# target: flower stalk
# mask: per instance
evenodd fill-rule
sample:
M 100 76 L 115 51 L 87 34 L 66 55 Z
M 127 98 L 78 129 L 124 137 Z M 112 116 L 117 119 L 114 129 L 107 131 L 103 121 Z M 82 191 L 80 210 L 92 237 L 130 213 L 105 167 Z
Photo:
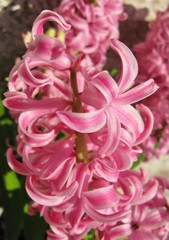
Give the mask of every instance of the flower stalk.
M 75 132 L 75 148 L 77 161 L 80 162 L 82 161 L 87 163 L 88 161 L 88 155 L 86 141 L 85 134 L 79 132 Z M 81 113 L 83 112 L 81 98 L 80 100 L 80 95 L 78 91 L 78 88 L 76 74 L 76 70 L 71 70 L 71 85 L 73 98 L 72 111 L 74 112 Z

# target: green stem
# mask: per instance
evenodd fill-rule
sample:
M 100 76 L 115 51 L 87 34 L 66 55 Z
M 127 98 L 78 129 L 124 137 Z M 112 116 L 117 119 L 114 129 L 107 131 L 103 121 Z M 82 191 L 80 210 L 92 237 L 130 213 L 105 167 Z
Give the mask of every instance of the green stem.
M 88 162 L 88 155 L 86 141 L 85 134 L 77 132 L 76 133 L 75 143 L 76 155 L 76 156 L 78 162 L 84 161 L 82 162 Z M 74 70 L 72 70 L 71 73 L 71 85 L 73 93 L 73 100 L 72 111 L 74 112 L 81 113 L 83 112 L 82 105 L 80 97 L 78 90 L 76 75 L 76 71 Z

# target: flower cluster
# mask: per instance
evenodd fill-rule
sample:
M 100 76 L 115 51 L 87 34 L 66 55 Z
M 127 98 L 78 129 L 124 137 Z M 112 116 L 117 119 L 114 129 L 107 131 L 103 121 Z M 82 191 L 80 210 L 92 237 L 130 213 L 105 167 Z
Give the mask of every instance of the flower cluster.
M 83 64 L 86 66 L 94 66 L 100 69 L 104 66 L 106 59 L 106 53 L 109 46 L 108 43 L 109 39 L 112 38 L 118 39 L 119 35 L 119 30 L 118 26 L 119 24 L 119 20 L 123 20 L 126 18 L 126 14 L 123 11 L 123 0 L 85 0 L 73 0 L 71 1 L 67 0 L 63 0 L 57 10 L 58 13 L 63 16 L 66 21 L 71 25 L 71 29 L 65 35 L 65 40 L 67 48 L 71 52 L 78 54 L 83 53 L 85 56 L 85 60 Z
M 122 229 L 121 236 L 122 236 L 131 219 L 135 219 L 139 216 L 133 216 L 136 208 L 141 212 L 145 205 L 152 202 L 160 188 L 158 180 L 149 178 L 145 170 L 137 172 L 130 169 L 141 150 L 139 146 L 149 135 L 153 126 L 153 117 L 151 111 L 141 103 L 134 109 L 133 104 L 149 96 L 157 90 L 157 86 L 152 79 L 133 88 L 138 69 L 137 62 L 129 49 L 118 40 L 110 39 L 110 46 L 121 58 L 122 66 L 121 73 L 117 82 L 105 71 L 100 72 L 95 68 L 84 67 L 82 57 L 73 58 L 68 45 L 56 38 L 44 35 L 44 27 L 47 22 L 52 21 L 61 29 L 68 32 L 71 26 L 58 13 L 50 11 L 43 11 L 35 21 L 32 30 L 32 41 L 22 59 L 15 65 L 10 74 L 8 86 L 9 90 L 5 95 L 4 105 L 10 109 L 18 124 L 17 148 L 15 153 L 11 147 L 7 152 L 7 157 L 10 167 L 18 173 L 26 176 L 26 190 L 33 201 L 31 213 L 37 209 L 49 225 L 48 240 L 57 240 L 80 239 L 92 229 L 97 229 L 101 239 L 104 234 L 111 236 L 112 229 Z M 161 224 L 161 218 L 154 219 L 159 225 L 165 228 L 165 224 Z M 124 223 L 124 229 L 119 227 Z M 160 209 L 159 214 L 164 213 Z
M 158 13 L 156 20 L 150 24 L 150 30 L 147 35 L 145 42 L 140 43 L 135 46 L 135 51 L 139 66 L 139 74 L 138 78 L 139 82 L 143 82 L 148 78 L 152 77 L 155 81 L 160 87 L 154 96 L 147 99 L 144 103 L 150 108 L 153 113 L 155 118 L 155 122 L 153 131 L 150 137 L 144 144 L 144 150 L 146 155 L 148 159 L 151 159 L 153 156 L 158 157 L 163 154 L 169 153 L 169 146 L 168 142 L 169 132 L 169 112 L 168 108 L 169 102 L 169 56 L 169 37 L 168 33 L 169 29 L 169 8 L 164 12 Z
M 140 239 L 153 240 L 164 240 L 168 239 L 169 219 L 169 213 L 168 215 L 169 206 L 165 196 L 164 191 L 169 189 L 168 181 L 162 178 L 158 177 L 156 180 L 158 181 L 159 185 L 156 195 L 149 201 L 138 205 L 132 206 L 131 210 L 132 212 L 131 218 L 126 219 L 112 226 L 108 224 L 104 230 L 99 232 L 102 240 L 112 239 L 117 240 L 117 239 L 130 240 Z

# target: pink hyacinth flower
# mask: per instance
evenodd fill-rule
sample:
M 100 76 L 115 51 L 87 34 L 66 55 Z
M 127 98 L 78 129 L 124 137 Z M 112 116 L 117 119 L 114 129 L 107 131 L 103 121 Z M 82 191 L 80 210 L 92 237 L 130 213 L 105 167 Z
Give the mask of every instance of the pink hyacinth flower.
M 9 166 L 19 174 L 26 175 L 26 190 L 33 201 L 31 210 L 37 209 L 51 227 L 48 233 L 48 239 L 81 239 L 91 228 L 98 229 L 103 232 L 107 226 L 116 226 L 120 223 L 125 223 L 131 219 L 131 209 L 138 205 L 142 205 L 154 198 L 158 188 L 158 180 L 149 179 L 145 171 L 136 172 L 129 170 L 141 151 L 139 146 L 149 135 L 153 126 L 153 118 L 150 110 L 142 104 L 135 107 L 131 105 L 154 93 L 158 88 L 152 79 L 133 88 L 138 69 L 137 63 L 131 51 L 123 44 L 117 40 L 110 40 L 110 47 L 120 56 L 122 63 L 121 74 L 117 82 L 105 71 L 100 72 L 94 68 L 84 67 L 83 62 L 83 56 L 72 57 L 66 43 L 54 38 L 45 35 L 43 30 L 45 22 L 52 21 L 58 26 L 58 31 L 61 27 L 66 31 L 70 31 L 70 27 L 59 14 L 49 11 L 43 11 L 35 21 L 32 30 L 32 40 L 22 60 L 11 71 L 9 82 L 9 88 L 4 103 L 15 115 L 18 126 L 17 149 L 8 148 L 7 155 Z M 88 18 L 92 18 L 92 9 Z M 17 155 L 21 156 L 21 161 L 17 159 Z M 94 5 L 86 5 L 94 9 Z M 64 136 L 60 140 L 60 134 Z M 79 4 L 84 2 L 78 0 Z
M 121 0 L 116 1 L 112 0 L 105 1 L 99 0 L 95 2 L 82 0 L 72 0 L 71 2 L 67 0 L 63 0 L 57 10 L 65 19 L 72 27 L 70 31 L 65 33 L 65 42 L 70 52 L 73 54 L 83 53 L 85 56 L 83 63 L 84 66 L 94 66 L 100 68 L 104 66 L 106 59 L 106 54 L 108 47 L 108 42 L 110 38 L 119 38 L 119 20 L 125 19 L 125 15 L 123 12 L 123 1 Z
M 139 83 L 144 81 L 148 78 L 153 78 L 160 87 L 156 94 L 143 102 L 146 105 L 150 108 L 154 115 L 155 121 L 153 130 L 151 136 L 144 142 L 143 146 L 145 154 L 148 159 L 157 158 L 161 155 L 167 154 L 169 151 L 168 138 L 169 134 L 168 119 L 169 113 L 168 108 L 169 100 L 168 102 L 169 92 L 169 60 L 168 56 L 169 52 L 169 37 L 168 33 L 169 29 L 169 8 L 164 12 L 159 12 L 157 15 L 157 19 L 152 22 L 149 26 L 149 31 L 144 42 L 137 44 L 134 48 L 138 62 L 139 66 L 139 70 L 138 81 Z
M 64 124 L 66 124 L 69 128 L 82 133 L 94 133 L 97 140 L 97 131 L 100 136 L 100 131 L 103 131 L 103 127 L 105 127 L 103 134 L 104 138 L 99 142 L 100 151 L 111 153 L 115 150 L 120 140 L 131 146 L 137 145 L 144 141 L 151 132 L 153 125 L 153 120 L 151 112 L 143 105 L 138 107 L 138 108 L 145 118 L 146 122 L 146 129 L 144 126 L 144 122 L 138 111 L 130 105 L 145 98 L 157 90 L 157 87 L 152 79 L 136 87 L 129 89 L 133 84 L 137 73 L 137 64 L 133 55 L 125 45 L 116 40 L 111 40 L 111 47 L 120 55 L 122 62 L 122 72 L 118 84 L 112 79 L 106 71 L 92 75 L 89 72 L 88 80 L 81 95 L 82 101 L 87 105 L 91 106 L 93 110 L 90 112 L 83 113 L 61 112 L 63 111 L 58 112 L 58 116 Z

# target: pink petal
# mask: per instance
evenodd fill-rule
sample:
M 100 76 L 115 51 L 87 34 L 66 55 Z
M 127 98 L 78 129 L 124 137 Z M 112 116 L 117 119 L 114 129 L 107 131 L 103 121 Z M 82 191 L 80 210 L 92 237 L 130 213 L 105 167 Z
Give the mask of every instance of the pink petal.
M 11 169 L 16 172 L 22 175 L 29 175 L 30 173 L 25 167 L 23 164 L 24 163 L 19 162 L 14 156 L 13 151 L 12 149 L 8 149 L 6 154 L 8 163 Z
M 43 162 L 42 157 L 38 156 L 40 158 L 35 162 L 30 160 L 31 156 L 30 147 L 26 146 L 23 151 L 23 160 L 25 164 L 30 170 L 34 174 L 38 175 L 42 179 L 49 180 L 58 178 L 58 185 L 64 185 L 64 184 L 66 180 L 69 175 L 65 176 L 65 172 L 67 172 L 68 174 L 67 168 L 69 165 L 70 169 L 69 167 L 70 171 L 75 162 L 75 159 L 69 158 L 72 152 L 73 148 L 73 144 L 71 140 L 65 139 L 67 140 L 61 140 L 54 143 L 55 148 L 52 154 L 46 153 L 50 156 L 46 156 L 45 162 L 43 165 Z
M 114 104 L 112 104 L 112 109 L 115 113 L 119 120 L 124 126 L 124 129 L 127 129 L 130 133 L 132 135 L 133 143 L 133 145 L 136 140 L 144 130 L 144 124 L 143 120 L 138 112 L 134 107 L 130 105 L 122 106 L 119 107 L 118 105 Z
M 25 83 L 31 86 L 36 87 L 40 87 L 44 86 L 48 84 L 53 84 L 53 81 L 45 74 L 37 70 L 35 70 L 31 71 L 31 67 L 29 63 L 31 59 L 27 58 L 23 60 L 23 64 L 21 64 L 18 70 L 18 75 L 24 83 Z M 38 65 L 38 61 L 34 60 L 33 59 L 34 64 L 34 68 L 36 64 L 36 68 Z
M 61 121 L 70 128 L 78 132 L 85 133 L 90 133 L 95 132 L 99 130 L 105 125 L 106 121 L 106 117 L 102 109 L 94 112 L 84 113 L 62 112 L 58 112 L 57 116 L 58 116 Z
M 153 179 L 152 180 L 148 180 L 150 181 L 144 186 L 144 191 L 143 193 L 136 202 L 136 204 L 143 204 L 149 201 L 154 198 L 154 197 L 157 193 L 158 187 L 159 186 L 157 181 Z
M 87 214 L 93 219 L 94 219 L 99 222 L 106 223 L 115 223 L 119 221 L 124 219 L 125 218 L 129 217 L 130 213 L 130 211 L 129 210 L 114 212 L 116 213 L 107 214 L 101 213 L 97 211 L 96 211 L 95 207 L 93 207 L 86 199 L 84 202 L 84 207 L 86 211 Z
M 148 107 L 147 107 L 142 104 L 138 105 L 137 104 L 137 109 L 139 110 L 141 114 L 144 119 L 145 123 L 144 126 L 145 124 L 144 130 L 137 139 L 135 144 L 138 145 L 141 143 L 143 143 L 150 135 L 152 131 L 154 124 L 154 120 L 152 112 L 150 111 Z
M 65 22 L 64 18 L 62 16 L 55 12 L 47 10 L 43 10 L 45 11 L 42 11 L 40 15 L 37 17 L 33 25 L 32 32 L 32 36 L 34 39 L 35 35 L 42 35 L 43 33 L 43 25 L 47 22 L 52 21 L 59 24 L 64 30 L 69 30 L 71 26 Z
M 107 118 L 107 132 L 106 137 L 103 144 L 98 150 L 99 153 L 102 154 L 107 154 L 109 155 L 113 153 L 116 149 L 119 143 L 120 137 L 120 129 L 121 131 L 120 124 L 118 118 L 117 118 L 111 113 L 111 109 L 110 109 L 106 111 L 105 110 L 105 114 Z
M 118 178 L 119 174 L 119 173 L 120 172 L 116 171 L 116 167 L 114 162 L 112 161 L 111 163 L 111 159 L 107 158 L 106 160 L 105 158 L 103 159 L 99 158 L 101 159 L 96 159 L 93 163 L 93 167 L 95 170 L 95 172 L 94 173 L 100 177 L 108 181 L 109 182 L 116 182 Z
M 123 92 L 130 88 L 133 84 L 136 77 L 138 73 L 138 65 L 136 60 L 133 54 L 126 45 L 117 40 L 113 39 L 110 40 L 110 45 L 113 50 L 120 56 L 122 63 L 122 72 L 119 80 L 118 83 L 120 91 L 121 92 Z
M 56 228 L 55 226 L 50 226 L 51 230 L 49 230 L 47 231 L 48 235 L 48 236 L 47 240 L 69 240 L 69 239 L 68 235 L 64 232 L 64 230 L 60 228 Z
M 120 203 L 120 205 L 125 206 L 128 204 L 134 204 L 136 203 L 138 199 L 140 199 L 143 190 L 142 189 L 142 185 L 139 179 L 134 176 L 129 176 L 131 177 L 127 177 L 123 179 L 122 180 L 119 176 L 120 180 L 120 183 L 122 188 L 121 188 L 123 193 L 122 196 L 119 192 L 119 198 L 121 198 Z
M 107 71 L 102 71 L 92 80 L 91 84 L 95 86 L 103 95 L 107 102 L 108 103 L 109 103 L 117 96 L 118 92 L 118 86 L 115 81 L 109 74 Z
M 72 198 L 76 191 L 78 186 L 78 184 L 79 183 L 75 182 L 70 186 L 66 189 L 61 191 L 55 192 L 55 195 L 47 194 L 42 193 L 35 185 L 34 181 L 36 181 L 35 177 L 33 176 L 29 176 L 31 177 L 27 177 L 26 184 L 26 190 L 30 197 L 36 202 L 42 205 L 47 206 L 56 206 L 61 204 L 65 201 L 71 198 Z
M 153 230 L 157 229 L 164 226 L 168 224 L 169 218 L 168 213 L 165 208 L 159 208 L 161 209 L 156 208 L 158 209 L 153 209 L 147 216 L 145 220 L 142 224 L 143 228 L 145 228 L 146 230 L 147 227 Z
M 59 168 L 60 168 L 64 167 L 62 166 L 68 164 L 67 158 L 70 157 L 71 154 L 73 150 L 73 146 L 72 143 L 71 143 L 66 140 L 67 141 L 61 141 L 56 148 L 54 155 L 53 153 L 49 161 L 49 163 L 44 170 L 41 176 L 41 178 L 43 178 L 47 180 L 49 180 L 57 177 L 60 174 L 56 174 L 59 172 Z M 71 165 L 75 163 L 75 159 L 74 158 L 73 161 L 71 161 Z M 72 160 L 72 159 L 68 159 L 71 160 Z M 61 177 L 63 177 L 62 175 Z M 68 175 L 67 176 L 68 178 Z
M 96 209 L 96 210 L 109 208 L 117 204 L 119 200 L 118 196 L 115 190 L 113 185 L 110 185 L 110 186 L 93 190 L 88 192 L 84 192 L 83 194 L 85 199 L 87 199 L 91 206 Z
M 118 226 L 113 226 L 111 230 L 109 231 L 108 232 L 108 239 L 115 240 L 120 239 L 118 240 L 123 239 L 123 237 L 130 236 L 132 232 L 131 228 L 131 224 L 122 224 Z
M 20 128 L 24 135 L 24 141 L 30 146 L 34 147 L 38 147 L 46 145 L 51 142 L 54 138 L 55 137 L 55 133 L 54 129 L 45 133 L 34 133 L 28 130 L 28 127 L 38 120 L 37 119 L 47 114 L 49 114 L 51 113 L 51 109 L 42 109 L 44 110 L 40 110 L 23 112 L 20 116 L 18 121 Z
M 112 155 L 112 157 L 116 163 L 116 171 L 122 171 L 127 170 L 131 168 L 132 162 L 130 155 L 131 154 L 126 153 L 128 152 L 126 151 L 122 148 L 119 147 Z
M 120 95 L 116 101 L 121 104 L 132 104 L 139 101 L 144 99 L 145 98 L 146 98 L 155 92 L 158 88 L 158 86 L 153 82 L 155 81 L 151 79 L 147 81 L 135 87 L 134 87 L 126 92 Z
M 7 92 L 9 93 L 5 93 L 6 98 L 3 102 L 4 105 L 11 110 L 24 111 L 29 111 L 39 109 L 48 109 L 46 108 L 53 109 L 53 111 L 55 111 L 59 110 L 60 111 L 65 109 L 67 105 L 66 101 L 64 99 L 60 98 L 47 98 L 39 100 L 29 99 L 28 100 L 27 95 L 21 92 Z M 56 108 L 55 106 L 56 103 Z
M 132 235 L 130 236 L 130 240 L 137 240 L 135 239 L 140 240 L 144 240 L 142 239 L 149 240 L 162 240 L 160 239 L 155 235 L 151 232 L 149 231 L 143 231 L 139 230 L 141 231 L 137 230 L 139 231 L 134 231 Z
M 28 57 L 43 59 L 45 61 L 50 61 L 55 60 L 64 52 L 65 48 L 64 44 L 57 39 L 58 38 L 54 38 L 44 35 L 36 35 L 34 41 L 30 44 L 27 52 L 26 55 Z
M 104 95 L 99 91 L 98 92 L 97 88 L 90 82 L 86 84 L 89 85 L 85 88 L 84 89 L 84 90 L 81 96 L 81 100 L 84 101 L 82 102 L 90 106 L 92 106 L 97 109 L 99 109 L 105 107 L 106 103 Z M 99 98 L 99 102 L 98 100 Z

